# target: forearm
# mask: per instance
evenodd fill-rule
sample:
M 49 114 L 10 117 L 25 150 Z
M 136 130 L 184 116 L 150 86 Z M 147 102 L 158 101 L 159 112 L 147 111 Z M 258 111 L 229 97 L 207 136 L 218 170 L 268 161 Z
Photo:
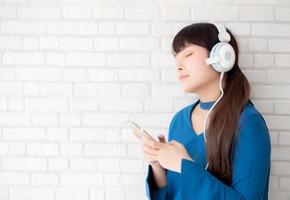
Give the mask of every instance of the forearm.
M 167 182 L 166 174 L 166 170 L 161 166 L 158 164 L 154 164 L 156 165 L 151 165 L 154 178 L 155 184 L 158 188 L 162 188 L 162 187 L 166 186 Z

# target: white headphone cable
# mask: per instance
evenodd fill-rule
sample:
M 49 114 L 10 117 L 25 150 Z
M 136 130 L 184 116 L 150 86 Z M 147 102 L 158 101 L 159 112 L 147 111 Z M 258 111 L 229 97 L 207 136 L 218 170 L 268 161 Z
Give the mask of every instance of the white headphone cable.
M 116 156 L 119 172 L 119 176 L 121 184 L 123 199 L 124 200 L 126 200 L 126 196 L 124 186 L 123 179 L 123 175 L 121 170 L 120 161 L 118 154 L 118 146 L 120 138 L 120 136 L 122 129 L 124 125 L 130 122 L 130 120 L 128 120 L 124 122 L 119 126 L 118 131 L 115 138 L 115 158 Z
M 216 105 L 221 99 L 223 96 L 224 92 L 222 86 L 222 79 L 223 81 L 224 72 L 221 72 L 219 83 L 219 89 L 220 87 L 221 94 L 214 104 L 211 107 L 207 113 L 205 118 L 204 125 L 203 130 L 204 128 L 204 135 L 205 147 L 206 145 L 206 124 L 209 114 L 213 109 Z M 209 163 L 208 161 L 205 168 L 207 170 Z

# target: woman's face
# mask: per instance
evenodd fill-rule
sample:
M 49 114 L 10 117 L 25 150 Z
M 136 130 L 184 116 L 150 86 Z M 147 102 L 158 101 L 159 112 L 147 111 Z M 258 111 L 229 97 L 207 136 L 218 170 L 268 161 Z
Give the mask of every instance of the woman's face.
M 210 85 L 218 80 L 219 76 L 218 72 L 215 71 L 211 66 L 206 64 L 206 58 L 208 58 L 209 52 L 206 48 L 198 45 L 192 44 L 188 45 L 181 51 L 175 56 L 176 60 L 177 74 L 184 91 L 188 93 L 196 93 L 198 94 L 201 90 L 206 88 L 206 86 Z

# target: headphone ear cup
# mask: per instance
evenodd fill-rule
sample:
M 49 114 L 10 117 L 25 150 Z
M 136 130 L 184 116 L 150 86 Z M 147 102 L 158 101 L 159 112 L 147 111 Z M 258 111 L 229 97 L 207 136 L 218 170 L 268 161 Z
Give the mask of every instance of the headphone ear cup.
M 229 43 L 225 42 L 219 42 L 213 47 L 210 53 L 210 58 L 216 58 L 217 62 L 215 62 L 211 64 L 214 69 L 218 72 L 226 72 L 230 70 L 231 70 L 234 65 L 235 61 L 235 53 L 233 48 Z

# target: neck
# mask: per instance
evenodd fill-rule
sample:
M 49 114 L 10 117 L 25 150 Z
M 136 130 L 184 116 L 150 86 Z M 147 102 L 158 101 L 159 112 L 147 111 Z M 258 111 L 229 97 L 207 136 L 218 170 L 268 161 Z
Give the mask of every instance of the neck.
M 216 87 L 216 84 L 215 86 L 210 88 L 206 88 L 205 90 L 199 92 L 198 95 L 201 102 L 209 102 L 216 101 L 219 97 L 221 94 L 219 87 Z

